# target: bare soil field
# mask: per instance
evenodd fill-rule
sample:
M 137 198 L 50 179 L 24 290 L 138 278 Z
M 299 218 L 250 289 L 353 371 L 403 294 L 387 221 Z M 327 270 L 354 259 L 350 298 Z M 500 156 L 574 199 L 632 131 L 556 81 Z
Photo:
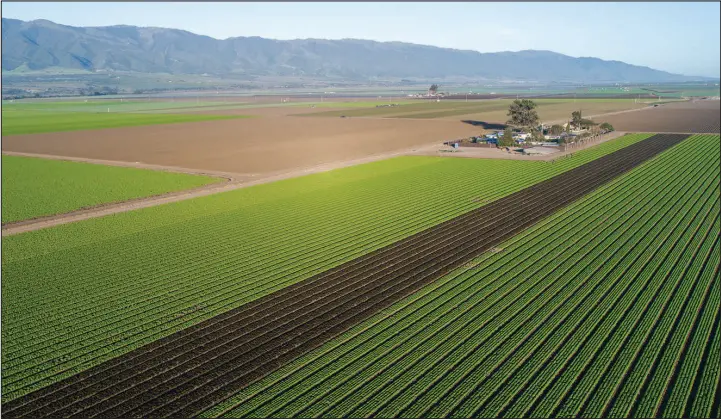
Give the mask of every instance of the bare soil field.
M 431 144 L 439 144 L 462 136 L 477 135 L 481 129 L 456 121 L 427 121 L 348 118 L 311 118 L 267 116 L 245 119 L 107 129 L 92 131 L 64 132 L 10 136 L 3 138 L 2 150 L 6 151 L 131 162 L 242 174 L 257 178 L 270 174 L 323 164 L 361 158 Z
M 692 133 L 719 133 L 721 122 L 721 108 L 718 100 L 701 100 L 691 102 L 671 103 L 648 108 L 638 112 L 626 113 L 621 113 L 614 115 L 604 116 L 602 120 L 611 123 L 616 130 L 634 132 L 669 132 Z
M 498 100 L 455 101 L 445 100 L 440 102 L 422 101 L 397 107 L 377 108 L 363 108 L 332 110 L 321 111 L 304 107 L 308 112 L 298 112 L 299 114 L 315 117 L 339 117 L 343 115 L 350 117 L 377 118 L 391 118 L 421 120 L 426 119 L 449 120 L 476 120 L 491 123 L 504 123 L 508 119 L 507 113 L 511 100 Z M 590 100 L 584 99 L 576 101 L 555 99 L 537 101 L 538 106 L 537 110 L 542 122 L 561 121 L 569 119 L 572 111 L 581 110 L 586 117 L 624 111 L 643 109 L 649 105 L 642 103 L 637 103 L 633 100 Z
M 546 123 L 559 122 L 570 119 L 571 113 L 580 109 L 585 117 L 635 110 L 640 110 L 648 106 L 647 104 L 634 103 L 633 100 L 624 101 L 574 102 L 570 99 L 569 102 L 549 104 L 543 104 L 537 108 L 538 114 L 542 122 Z M 491 123 L 504 123 L 507 119 L 507 105 L 504 109 L 470 114 L 462 113 L 441 118 L 443 119 L 466 119 L 479 120 Z

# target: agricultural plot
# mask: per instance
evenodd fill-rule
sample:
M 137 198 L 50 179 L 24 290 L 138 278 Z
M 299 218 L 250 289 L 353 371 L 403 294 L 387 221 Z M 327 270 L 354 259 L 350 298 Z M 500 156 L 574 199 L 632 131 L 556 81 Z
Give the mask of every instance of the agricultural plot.
M 182 124 L 167 124 L 141 127 L 106 129 L 100 133 L 96 131 L 59 132 L 3 137 L 3 150 L 7 151 L 133 162 L 244 174 L 255 178 L 325 164 L 330 164 L 407 150 L 417 146 L 439 145 L 446 140 L 478 134 L 478 128 L 460 122 L 438 121 L 380 120 L 308 118 L 276 116 L 264 116 L 258 113 L 258 117 Z M 302 110 L 296 107 L 284 107 L 275 110 Z
M 3 398 L 6 402 L 156 340 L 257 299 L 517 191 L 647 138 L 648 135 L 629 135 L 577 153 L 554 163 L 417 157 L 397 158 L 243 189 L 230 192 L 7 237 L 2 240 L 3 352 Z M 494 182 L 486 181 L 492 173 Z
M 719 133 L 721 128 L 721 108 L 719 100 L 704 100 L 702 101 L 667 104 L 654 108 L 647 109 L 640 112 L 621 114 L 604 117 L 603 121 L 611 123 L 617 130 L 629 132 L 677 132 L 700 133 Z
M 201 415 L 207 417 L 607 417 L 717 417 L 720 365 L 719 202 L 719 136 L 695 136 L 541 222 L 446 276 L 246 388 Z
M 572 170 L 363 257 L 352 261 L 252 304 L 229 312 L 107 363 L 56 386 L 41 392 L 42 396 L 30 395 L 16 405 L 7 406 L 5 412 L 14 417 L 19 415 L 62 416 L 72 413 L 107 417 L 192 416 L 226 397 L 249 382 L 320 343 L 433 280 L 438 275 L 521 230 L 590 190 L 684 139 L 684 135 L 657 136 Z M 97 391 L 105 395 L 98 399 Z
M 357 101 L 335 100 L 323 102 L 311 101 L 300 103 L 295 103 L 291 106 L 303 106 L 305 107 L 311 105 L 320 108 L 346 108 L 350 109 L 357 108 L 375 108 L 379 106 L 385 106 L 393 104 L 396 105 L 407 105 L 416 104 L 418 101 L 400 100 L 395 100 L 392 98 L 387 100 L 367 101 L 359 100 Z
M 2 136 L 69 131 L 88 130 L 108 128 L 180 123 L 241 118 L 246 116 L 238 115 L 185 114 L 177 113 L 141 113 L 141 111 L 160 108 L 165 110 L 174 109 L 189 105 L 180 103 L 176 107 L 169 104 L 162 105 L 156 102 L 115 102 L 100 104 L 95 102 L 89 103 L 62 102 L 58 103 L 23 103 L 3 105 L 2 114 Z
M 489 122 L 504 122 L 507 118 L 506 113 L 512 100 L 508 99 L 469 101 L 443 100 L 439 102 L 428 101 L 395 107 L 342 110 L 312 113 L 306 116 L 333 117 L 343 116 L 352 117 L 384 117 L 404 119 L 425 119 L 448 118 L 457 119 L 461 116 L 469 116 Z M 538 106 L 539 116 L 544 120 L 563 118 L 569 117 L 572 111 L 582 109 L 585 114 L 596 114 L 643 108 L 648 105 L 636 103 L 631 99 L 580 99 L 576 100 L 572 99 L 533 99 Z
M 253 106 L 246 102 L 234 100 L 230 101 L 210 100 L 193 100 L 187 99 L 183 100 L 139 99 L 92 99 L 85 101 L 80 99 L 64 101 L 48 101 L 44 100 L 30 101 L 14 101 L 9 103 L 6 100 L 3 104 L 4 111 L 11 112 L 41 111 L 46 112 L 74 112 L 97 113 L 107 113 L 109 108 L 111 113 L 129 113 L 134 112 L 199 110 L 212 109 L 218 107 L 236 107 Z
M 92 164 L 2 155 L 2 223 L 12 222 L 68 212 L 88 207 L 155 195 L 198 187 L 220 181 L 212 177 L 107 166 Z
M 470 108 L 490 105 L 483 105 L 478 102 L 448 101 L 440 101 L 442 102 L 424 101 L 420 101 L 395 107 L 386 107 L 378 108 L 374 107 L 355 109 L 346 109 L 321 112 L 307 114 L 306 116 L 335 117 L 345 116 L 352 117 L 387 117 L 402 115 L 409 115 L 415 113 L 421 113 L 445 111 L 449 111 L 461 108 Z M 492 101 L 499 103 L 506 103 L 506 108 L 508 101 Z M 491 106 L 495 105 L 494 102 Z

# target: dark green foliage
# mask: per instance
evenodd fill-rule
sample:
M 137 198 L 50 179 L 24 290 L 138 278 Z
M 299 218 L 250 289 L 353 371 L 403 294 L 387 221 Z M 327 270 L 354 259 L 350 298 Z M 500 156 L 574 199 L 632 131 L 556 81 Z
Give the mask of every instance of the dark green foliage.
M 510 106 L 507 114 L 510 118 L 507 122 L 507 124 L 515 128 L 524 128 L 528 129 L 538 126 L 539 118 L 536 110 L 537 104 L 531 100 L 525 99 L 518 100 L 517 98 Z
M 557 124 L 550 127 L 549 133 L 552 135 L 560 135 L 562 132 L 563 134 L 564 129 L 562 125 L 557 125 Z
M 509 147 L 514 146 L 514 141 L 511 128 L 506 128 L 504 131 L 503 135 L 499 138 L 498 143 L 499 146 L 504 147 Z
M 580 127 L 583 120 L 581 110 L 572 112 L 571 121 L 571 125 L 576 128 Z
M 604 131 L 610 132 L 614 131 L 614 127 L 609 123 L 607 122 L 605 122 L 600 125 L 600 129 Z

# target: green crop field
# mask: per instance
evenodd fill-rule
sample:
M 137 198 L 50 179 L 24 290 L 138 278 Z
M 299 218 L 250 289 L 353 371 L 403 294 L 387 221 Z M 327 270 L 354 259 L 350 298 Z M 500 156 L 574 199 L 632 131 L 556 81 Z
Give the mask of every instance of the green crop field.
M 490 252 L 383 311 L 313 351 L 288 364 L 203 414 L 207 417 L 599 417 L 717 417 L 721 363 L 720 320 L 720 168 L 719 137 L 698 134 L 599 189 L 501 245 L 502 252 Z
M 648 137 L 648 135 L 628 135 L 552 162 L 416 157 L 396 158 L 145 209 L 103 217 L 7 237 L 2 240 L 2 290 L 3 306 L 2 397 L 10 400 L 208 318 L 248 302 L 521 189 Z
M 30 110 L 8 110 L 4 108 L 2 112 L 2 135 L 11 135 L 83 130 L 164 124 L 230 119 L 246 117 L 238 115 L 177 114 L 147 114 L 143 113 L 85 112 Z
M 68 212 L 92 206 L 161 194 L 200 186 L 220 181 L 211 177 L 128 168 L 114 167 L 94 164 L 2 155 L 2 222 L 6 223 Z

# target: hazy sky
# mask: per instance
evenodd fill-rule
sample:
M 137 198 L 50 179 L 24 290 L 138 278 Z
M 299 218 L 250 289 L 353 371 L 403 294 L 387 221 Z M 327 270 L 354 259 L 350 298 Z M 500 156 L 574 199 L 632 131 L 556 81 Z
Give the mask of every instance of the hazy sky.
M 682 74 L 718 77 L 720 73 L 720 2 L 694 3 L 383 3 L 28 3 L 3 3 L 2 7 L 3 16 L 25 20 L 44 19 L 72 26 L 102 26 L 120 24 L 177 28 L 221 39 L 237 36 L 258 36 L 277 39 L 316 38 L 336 39 L 355 38 L 383 41 L 400 41 L 487 52 L 539 49 L 555 51 L 573 56 L 590 56 L 611 60 L 617 60 Z

